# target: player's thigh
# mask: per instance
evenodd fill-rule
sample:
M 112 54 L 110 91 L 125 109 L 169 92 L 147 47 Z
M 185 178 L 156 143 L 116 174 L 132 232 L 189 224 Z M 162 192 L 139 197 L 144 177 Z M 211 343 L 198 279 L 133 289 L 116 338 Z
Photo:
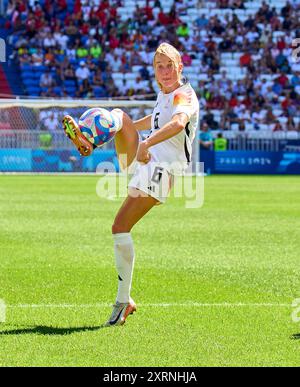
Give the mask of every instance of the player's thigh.
M 136 156 L 139 143 L 139 137 L 137 131 L 135 130 L 133 122 L 129 116 L 124 112 L 122 112 L 123 116 L 123 126 L 122 130 L 118 132 L 115 136 L 115 144 L 118 157 L 122 169 L 124 169 L 131 165 L 134 160 Z M 113 109 L 118 111 L 120 114 L 120 109 Z
M 143 196 L 137 195 L 136 197 L 132 196 L 128 196 L 124 202 L 116 216 L 112 229 L 112 234 L 130 232 L 133 226 L 144 216 L 155 206 L 159 203 L 155 198 L 148 196 Z

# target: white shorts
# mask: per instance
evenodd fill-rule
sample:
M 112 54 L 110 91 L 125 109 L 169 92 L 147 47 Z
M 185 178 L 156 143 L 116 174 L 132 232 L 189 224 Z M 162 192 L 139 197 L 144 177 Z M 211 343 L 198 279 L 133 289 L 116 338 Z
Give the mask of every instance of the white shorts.
M 159 163 L 154 161 L 151 161 L 147 164 L 136 163 L 136 168 L 132 178 L 131 179 L 128 186 L 129 194 L 132 196 L 150 196 L 156 199 L 161 203 L 165 203 L 169 195 L 171 189 L 173 185 L 173 175 L 168 172 L 168 170 Z M 135 189 L 139 189 L 138 193 Z

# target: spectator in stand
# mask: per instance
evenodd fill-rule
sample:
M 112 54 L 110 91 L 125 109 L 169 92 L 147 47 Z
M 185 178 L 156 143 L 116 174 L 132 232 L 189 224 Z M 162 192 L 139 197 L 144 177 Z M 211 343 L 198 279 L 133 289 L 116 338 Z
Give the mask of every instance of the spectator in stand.
M 272 130 L 274 132 L 284 131 L 284 129 L 282 125 L 279 120 L 276 120 Z
M 229 102 L 229 106 L 231 109 L 235 109 L 238 106 L 239 102 L 237 96 L 234 94 L 232 94 L 230 99 Z
M 42 88 L 46 88 L 53 87 L 57 84 L 56 83 L 49 69 L 47 71 L 41 75 L 40 80 L 40 87 Z
M 71 19 L 66 25 L 65 28 L 65 32 L 68 37 L 71 44 L 74 43 L 77 37 L 80 36 L 79 30 L 76 24 L 75 25 L 75 21 Z
M 276 122 L 276 117 L 273 112 L 272 107 L 269 106 L 267 109 L 267 112 L 265 117 L 263 123 L 269 125 L 274 124 L 275 120 Z
M 61 50 L 65 51 L 67 49 L 68 41 L 69 43 L 69 38 L 66 34 L 61 31 L 59 26 L 57 26 L 55 30 L 55 32 L 53 35 L 54 40 L 55 38 L 56 44 Z
M 217 0 L 217 7 L 221 9 L 225 9 L 229 8 L 229 0 Z
M 159 23 L 163 26 L 166 26 L 170 24 L 170 20 L 168 15 L 164 13 L 162 7 L 160 7 L 160 11 L 158 15 L 158 19 Z
M 121 85 L 118 85 L 118 90 L 119 96 L 126 96 L 128 95 L 128 91 L 129 89 L 126 82 L 125 78 L 124 78 Z
M 243 54 L 240 58 L 240 65 L 243 67 L 249 67 L 251 65 L 252 59 L 251 55 L 248 53 Z
M 254 128 L 257 130 L 261 129 L 260 128 L 260 125 L 264 123 L 265 117 L 265 115 L 263 111 L 262 112 L 257 104 L 252 114 L 252 120 L 254 124 Z
M 190 35 L 190 30 L 187 23 L 184 23 L 178 27 L 176 31 L 177 36 L 180 37 L 186 37 Z
M 38 66 L 42 65 L 44 61 L 44 54 L 41 48 L 39 48 L 33 52 L 31 56 L 31 60 L 33 65 Z
M 198 16 L 194 23 L 197 28 L 199 29 L 206 28 L 208 26 L 209 22 L 210 21 L 206 18 L 205 14 L 202 14 L 199 18 Z
M 65 80 L 70 80 L 75 81 L 77 80 L 76 75 L 74 69 L 70 63 L 64 70 L 63 68 L 63 74 L 62 79 Z
M 137 77 L 135 83 L 135 91 L 139 92 L 143 94 L 146 94 L 145 85 L 142 80 L 141 77 Z
M 283 90 L 283 88 L 279 82 L 275 80 L 275 81 L 272 87 L 272 92 L 278 96 L 278 97 L 282 94 Z
M 225 106 L 225 98 L 223 96 L 219 95 L 213 95 L 211 99 L 208 103 L 209 108 L 214 109 L 223 110 Z
M 253 26 L 250 30 L 245 36 L 245 37 L 248 41 L 250 44 L 250 45 L 252 44 L 259 39 L 260 35 L 259 34 L 256 26 Z
M 46 36 L 46 37 L 43 42 L 43 46 L 46 50 L 48 48 L 52 48 L 56 47 L 57 43 L 51 32 L 48 32 Z
M 300 73 L 298 70 L 291 78 L 291 82 L 290 80 L 292 87 L 296 87 L 300 85 Z
M 77 45 L 76 54 L 79 59 L 84 58 L 86 58 L 89 54 L 89 52 L 87 48 L 80 43 L 82 42 L 78 42 Z
M 230 130 L 232 125 L 234 124 L 238 124 L 239 122 L 238 116 L 233 110 L 229 108 L 228 103 L 227 103 L 223 112 L 221 119 L 221 125 L 220 125 L 223 130 Z
M 75 73 L 77 80 L 78 84 L 80 85 L 82 84 L 84 80 L 88 80 L 91 74 L 84 61 L 81 61 L 80 63 L 80 67 L 78 67 Z
M 143 81 L 144 80 L 149 80 L 150 78 L 150 74 L 145 63 L 144 63 L 142 68 L 139 71 L 140 75 Z
M 103 86 L 104 83 L 101 70 L 98 68 L 94 74 L 93 78 L 93 82 L 92 82 L 94 86 Z
M 241 139 L 249 138 L 248 137 L 248 133 L 246 131 L 246 126 L 244 122 L 240 121 L 238 124 L 238 133 L 236 134 L 236 138 Z
M 88 79 L 84 79 L 80 85 L 79 86 L 79 90 L 77 90 L 76 95 L 79 98 L 88 98 L 86 99 L 94 98 L 94 92 L 90 84 Z
M 49 132 L 53 132 L 60 129 L 60 123 L 58 119 L 54 114 L 52 111 L 49 116 L 44 121 L 44 126 Z
M 190 55 L 186 52 L 184 52 L 182 56 L 182 61 L 185 67 L 186 66 L 191 66 L 192 64 L 192 59 Z
M 289 110 L 292 106 L 292 99 L 291 101 L 290 96 L 288 92 L 285 92 L 285 99 L 282 101 L 281 106 L 284 111 L 289 112 Z
M 235 111 L 238 117 L 238 123 L 241 124 L 251 123 L 251 119 L 250 112 L 247 110 L 245 105 L 241 105 L 238 110 L 238 111 L 239 112 Z
M 49 67 L 55 66 L 55 61 L 56 63 L 54 51 L 52 48 L 48 48 L 50 49 L 47 49 L 44 58 L 44 64 Z
M 296 131 L 297 126 L 295 121 L 293 117 L 289 115 L 288 118 L 288 120 L 286 124 L 287 131 Z
M 289 88 L 289 79 L 286 75 L 285 73 L 281 73 L 281 74 L 278 78 L 277 77 L 275 81 L 280 84 L 283 89 L 285 89 Z
M 93 74 L 98 68 L 98 66 L 93 62 L 95 61 L 93 61 L 91 56 L 88 56 L 86 59 L 86 66 L 90 72 L 90 74 Z
M 209 129 L 213 130 L 217 129 L 219 125 L 218 124 L 215 120 L 213 113 L 208 109 L 206 114 L 203 117 L 203 121 L 209 128 Z
M 90 49 L 89 53 L 93 59 L 99 59 L 102 53 L 102 48 L 99 43 L 99 42 L 95 41 L 90 47 Z
M 213 137 L 206 122 L 203 122 L 202 127 L 202 129 L 199 135 L 199 139 L 200 149 L 205 150 L 209 150 L 212 148 L 213 144 Z

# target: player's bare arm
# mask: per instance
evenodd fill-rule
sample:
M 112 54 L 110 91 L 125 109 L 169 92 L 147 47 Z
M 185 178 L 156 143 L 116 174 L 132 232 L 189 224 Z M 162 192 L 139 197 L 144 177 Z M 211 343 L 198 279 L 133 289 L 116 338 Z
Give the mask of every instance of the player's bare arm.
M 143 131 L 150 130 L 151 126 L 151 115 L 150 115 L 143 117 L 143 118 L 136 121 L 134 121 L 134 127 L 136 131 Z
M 186 126 L 188 122 L 188 116 L 184 113 L 180 113 L 173 116 L 171 121 L 158 130 L 154 133 L 147 139 L 143 141 L 139 144 L 139 148 L 137 154 L 137 161 L 147 164 L 151 159 L 151 155 L 149 152 L 150 147 L 169 139 L 175 136 L 181 132 Z

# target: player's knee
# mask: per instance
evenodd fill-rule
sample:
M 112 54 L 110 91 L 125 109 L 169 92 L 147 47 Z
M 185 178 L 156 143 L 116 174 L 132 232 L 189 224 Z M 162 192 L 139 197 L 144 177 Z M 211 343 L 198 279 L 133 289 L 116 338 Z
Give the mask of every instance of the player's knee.
M 124 129 L 126 130 L 128 127 L 133 125 L 133 121 L 132 120 L 127 113 L 122 110 L 117 108 L 118 109 L 113 109 L 113 112 L 115 112 L 120 115 L 122 115 L 123 130 Z
M 112 226 L 112 234 L 127 233 L 129 233 L 131 231 L 131 227 L 123 223 L 118 222 L 116 220 Z

